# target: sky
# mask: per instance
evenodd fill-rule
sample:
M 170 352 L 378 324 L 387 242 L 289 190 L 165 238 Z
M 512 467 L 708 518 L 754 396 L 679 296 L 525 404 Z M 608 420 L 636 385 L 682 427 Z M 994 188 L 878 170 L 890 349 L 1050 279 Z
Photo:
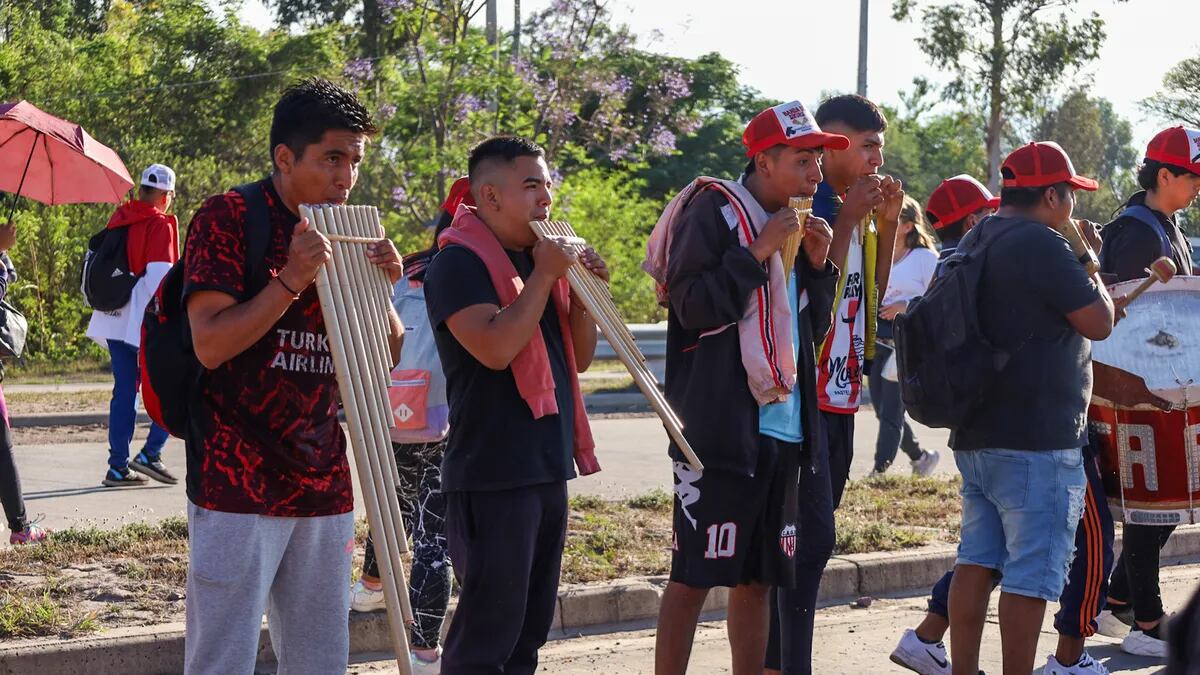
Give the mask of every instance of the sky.
M 630 26 L 644 49 L 688 58 L 715 51 L 740 67 L 740 81 L 777 100 L 801 100 L 814 107 L 822 91 L 853 91 L 856 85 L 859 2 L 855 0 L 740 0 L 732 4 L 727 0 L 609 0 L 615 19 Z M 1095 10 L 1106 22 L 1107 37 L 1099 59 L 1077 76 L 1075 83 L 1112 102 L 1116 111 L 1133 124 L 1135 146 L 1142 148 L 1165 123 L 1145 115 L 1137 103 L 1157 91 L 1167 70 L 1183 59 L 1200 55 L 1200 0 L 1079 0 L 1072 13 L 1081 17 Z M 949 80 L 948 75 L 934 72 L 916 44 L 920 26 L 915 22 L 898 23 L 891 18 L 891 0 L 870 0 L 869 22 L 868 97 L 898 107 L 900 92 L 911 89 L 913 76 L 922 74 L 935 83 Z M 247 0 L 242 16 L 251 24 L 265 28 L 271 19 L 259 0 Z M 512 0 L 498 0 L 501 29 L 512 29 Z M 527 14 L 546 8 L 551 0 L 522 0 L 522 11 Z M 931 0 L 918 0 L 918 6 L 929 5 Z

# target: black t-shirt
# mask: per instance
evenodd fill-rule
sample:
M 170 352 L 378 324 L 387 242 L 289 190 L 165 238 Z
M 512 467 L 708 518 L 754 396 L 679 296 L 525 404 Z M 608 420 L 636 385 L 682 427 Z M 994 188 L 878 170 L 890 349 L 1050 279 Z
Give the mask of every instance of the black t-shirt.
M 1086 411 L 1091 392 L 1091 343 L 1072 328 L 1065 316 L 1092 303 L 1100 297 L 1099 290 L 1062 236 L 1040 223 L 1022 219 L 993 217 L 978 225 L 992 236 L 997 228 L 1019 228 L 990 245 L 978 300 L 982 333 L 999 347 L 1014 353 L 977 412 L 950 437 L 953 450 L 996 448 L 1027 450 L 1051 450 L 1083 447 L 1086 440 Z M 967 237 L 981 236 L 982 232 L 971 231 Z
M 501 304 L 485 265 L 472 251 L 460 246 L 449 246 L 436 255 L 425 273 L 426 303 L 447 382 L 450 428 L 442 470 L 442 492 L 502 490 L 571 479 L 576 476 L 573 463 L 574 427 L 574 401 L 560 325 L 553 301 L 548 301 L 540 323 L 550 363 L 559 413 L 535 420 L 526 401 L 519 394 L 511 368 L 500 371 L 489 369 L 473 357 L 454 337 L 444 322 L 458 311 L 477 304 Z M 522 279 L 527 279 L 534 268 L 530 253 L 505 251 Z
M 1120 282 L 1149 276 L 1145 270 L 1155 260 L 1164 254 L 1161 236 L 1146 223 L 1131 216 L 1119 216 L 1103 228 L 1103 246 L 1101 250 L 1101 273 L 1116 274 Z M 1190 244 L 1174 218 L 1152 209 L 1150 210 L 1159 222 L 1171 248 L 1170 256 L 1175 263 L 1180 275 L 1192 275 L 1193 262 Z M 1146 191 L 1135 193 L 1129 200 L 1129 205 L 1145 206 Z

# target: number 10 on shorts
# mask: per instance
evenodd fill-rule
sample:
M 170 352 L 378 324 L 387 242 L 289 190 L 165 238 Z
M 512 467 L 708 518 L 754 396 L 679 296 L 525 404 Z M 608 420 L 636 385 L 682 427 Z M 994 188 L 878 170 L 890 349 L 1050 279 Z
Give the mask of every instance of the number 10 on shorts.
M 730 558 L 735 556 L 737 525 L 731 521 L 721 524 L 713 524 L 707 529 L 708 541 L 705 557 L 707 559 Z

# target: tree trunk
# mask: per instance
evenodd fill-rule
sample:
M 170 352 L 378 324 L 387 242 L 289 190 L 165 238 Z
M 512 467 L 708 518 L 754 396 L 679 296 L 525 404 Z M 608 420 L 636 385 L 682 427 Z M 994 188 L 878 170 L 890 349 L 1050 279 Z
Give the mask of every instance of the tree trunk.
M 521 22 L 521 0 L 514 0 L 514 16 L 513 31 L 512 54 L 512 59 L 513 63 L 519 62 L 520 56 Z
M 999 193 L 1001 185 L 1000 167 L 1001 163 L 1001 144 L 1004 126 L 1003 108 L 1004 100 L 1003 80 L 1007 54 L 1007 49 L 1004 42 L 1004 15 L 1005 3 L 1000 0 L 993 0 L 990 4 L 993 43 L 992 48 L 992 60 L 988 84 L 988 100 L 989 114 L 986 133 L 988 164 L 988 187 L 995 194 Z

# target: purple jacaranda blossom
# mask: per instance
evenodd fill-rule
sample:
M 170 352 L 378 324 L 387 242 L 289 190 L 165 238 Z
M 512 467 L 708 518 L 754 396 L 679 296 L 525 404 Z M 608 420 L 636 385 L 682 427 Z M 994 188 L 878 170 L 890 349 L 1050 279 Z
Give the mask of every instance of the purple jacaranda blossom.
M 346 64 L 343 71 L 344 76 L 356 83 L 362 83 L 370 80 L 373 76 L 373 61 L 370 59 L 353 59 Z
M 671 100 L 678 100 L 690 96 L 691 92 L 691 78 L 683 73 L 669 71 L 663 74 L 662 86 L 664 92 Z
M 378 121 L 385 122 L 395 116 L 397 109 L 396 105 L 389 103 L 381 104 L 376 112 L 376 117 Z
M 408 198 L 407 190 L 402 186 L 395 186 L 392 191 L 392 198 L 395 208 L 399 209 L 406 205 Z
M 652 154 L 657 155 L 668 155 L 672 153 L 676 150 L 676 135 L 671 131 L 663 126 L 659 125 L 652 132 L 649 139 L 649 149 Z

